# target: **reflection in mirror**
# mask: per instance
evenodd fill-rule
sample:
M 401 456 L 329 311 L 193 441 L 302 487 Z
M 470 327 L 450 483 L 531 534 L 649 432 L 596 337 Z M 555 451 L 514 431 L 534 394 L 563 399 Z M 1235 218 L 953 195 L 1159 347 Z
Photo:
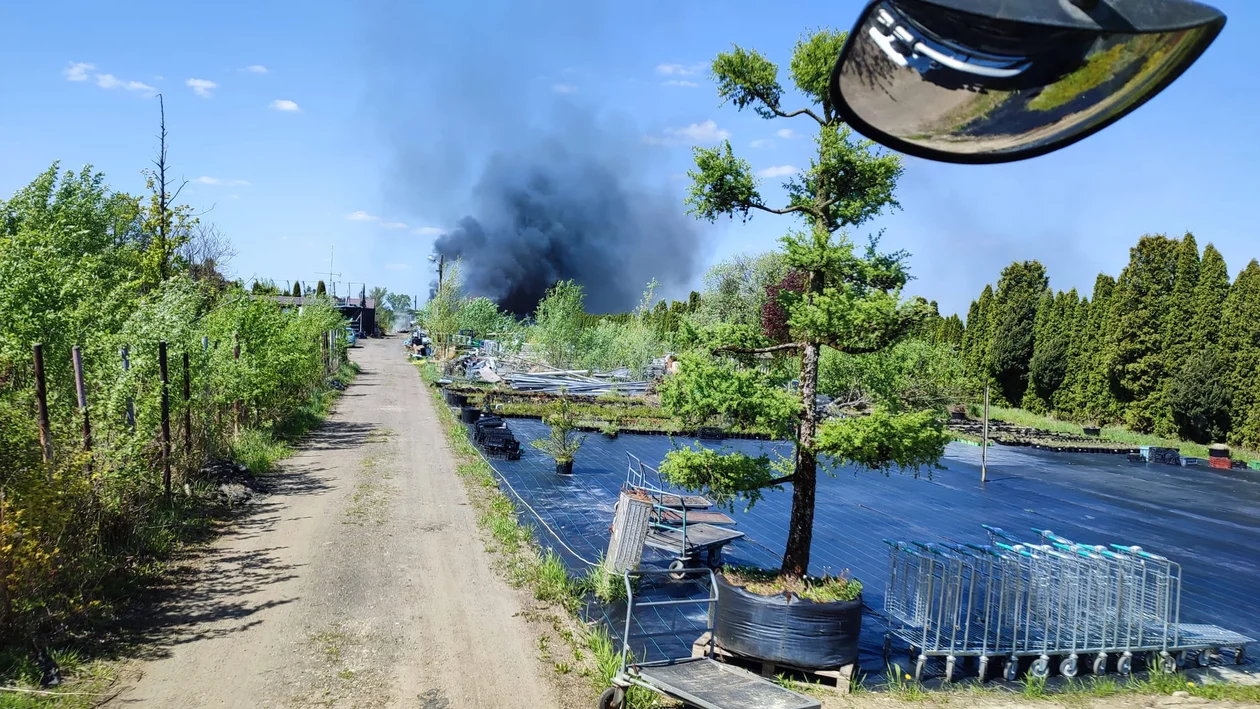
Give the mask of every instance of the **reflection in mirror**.
M 933 158 L 969 162 L 1000 162 L 1043 153 L 1079 139 L 1127 113 L 1162 88 L 1196 58 L 1219 31 L 1220 25 L 1149 34 L 1109 34 L 1091 30 L 1053 28 L 963 14 L 914 0 L 887 0 L 875 3 L 853 34 L 833 77 L 854 127 L 881 142 L 869 129 L 904 143 L 891 147 Z

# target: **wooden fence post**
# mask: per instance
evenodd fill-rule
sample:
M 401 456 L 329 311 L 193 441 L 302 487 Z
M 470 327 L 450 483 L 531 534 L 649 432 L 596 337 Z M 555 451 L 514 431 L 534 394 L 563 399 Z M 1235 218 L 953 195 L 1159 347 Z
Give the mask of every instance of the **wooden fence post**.
M 161 405 L 160 409 L 161 419 L 163 478 L 163 486 L 165 494 L 168 498 L 171 493 L 171 475 L 170 460 L 171 446 L 167 354 L 167 345 L 166 341 L 159 341 L 159 370 L 161 385 Z
M 233 402 L 234 422 L 234 437 L 239 435 L 239 430 L 241 415 L 242 402 L 238 399 Z M 240 357 L 240 351 L 239 334 L 234 332 L 234 348 L 233 353 L 234 361 L 239 361 Z
M 53 460 L 53 447 L 47 400 L 47 393 L 42 344 L 33 344 L 33 351 L 36 399 L 39 431 L 43 462 L 49 466 Z
M 128 395 L 126 405 L 126 423 L 133 434 L 135 431 L 134 397 Z M 130 370 L 129 349 L 127 346 L 123 346 L 120 350 L 121 359 L 124 373 Z
M 186 456 L 191 454 L 192 443 L 191 432 L 191 400 L 190 377 L 190 357 L 186 350 L 182 355 L 183 365 L 184 434 L 184 452 Z
M 211 420 L 214 415 L 211 411 L 212 406 L 210 392 L 210 383 L 209 374 L 211 369 L 210 365 L 209 342 L 208 336 L 202 336 L 203 358 L 205 365 L 204 371 L 205 381 L 204 385 L 205 413 L 205 434 L 203 442 L 203 454 L 207 459 L 210 455 L 210 442 L 212 429 Z M 213 407 L 217 411 L 217 407 Z
M 90 454 L 92 447 L 91 431 L 85 380 L 80 346 L 74 345 L 72 351 L 72 359 L 76 388 L 77 402 L 82 418 L 82 430 L 83 450 Z M 92 469 L 92 463 L 90 457 L 87 464 L 89 474 Z

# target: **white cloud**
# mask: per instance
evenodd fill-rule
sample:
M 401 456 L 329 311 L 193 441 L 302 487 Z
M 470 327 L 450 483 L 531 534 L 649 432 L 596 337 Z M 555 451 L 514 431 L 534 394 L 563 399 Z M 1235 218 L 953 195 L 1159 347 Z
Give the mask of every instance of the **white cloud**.
M 232 199 L 238 199 L 241 197 L 240 196 L 236 194 L 229 195 L 229 198 Z
M 800 136 L 793 130 L 789 128 L 784 128 L 777 131 L 776 133 L 780 138 L 787 139 L 792 139 Z
M 755 148 L 761 148 L 768 147 L 773 144 L 773 141 L 766 139 L 757 139 L 750 142 L 750 147 Z
M 268 69 L 264 65 L 251 65 L 244 68 L 243 71 L 251 73 L 260 74 L 268 74 Z
M 700 85 L 696 82 L 684 80 L 671 80 L 663 82 L 663 85 L 668 86 L 692 88 L 696 88 Z
M 445 230 L 438 227 L 427 226 L 413 229 L 413 233 L 424 236 L 434 236 L 441 235 Z
M 186 81 L 186 85 L 191 88 L 199 96 L 205 98 L 212 98 L 212 91 L 218 87 L 217 83 L 213 81 L 202 79 L 191 78 Z
M 403 263 L 390 263 L 385 265 L 385 269 L 392 271 L 402 271 L 410 269 L 410 265 Z
M 273 101 L 270 105 L 271 109 L 287 112 L 300 112 L 301 110 L 296 102 L 289 100 L 282 100 L 278 99 Z
M 148 85 L 134 80 L 124 81 L 117 78 L 111 74 L 96 74 L 95 76 L 97 85 L 101 88 L 106 89 L 116 89 L 120 88 L 127 91 L 138 92 L 153 93 L 157 92 L 154 88 Z
M 72 62 L 69 67 L 64 70 L 64 76 L 69 81 L 79 82 L 88 80 L 88 72 L 96 68 L 94 65 L 89 63 Z
M 407 224 L 400 222 L 381 222 L 380 227 L 388 229 L 404 229 L 409 228 Z
M 704 64 L 697 64 L 687 65 L 672 63 L 663 63 L 656 67 L 657 72 L 663 75 L 678 76 L 689 76 L 697 74 L 704 68 Z
M 768 167 L 757 172 L 758 176 L 766 178 L 781 177 L 796 174 L 800 170 L 794 166 L 786 165 Z
M 239 179 L 225 179 L 209 176 L 200 176 L 191 181 L 199 184 L 210 185 L 242 186 L 251 184 L 248 181 Z
M 555 93 L 564 94 L 574 94 L 578 92 L 578 87 L 568 84 L 555 84 L 552 88 Z
M 666 132 L 678 138 L 696 142 L 715 142 L 727 139 L 731 136 L 730 132 L 719 128 L 715 121 L 710 119 L 699 123 L 694 123 L 681 128 L 670 129 Z
M 379 217 L 367 213 L 363 211 L 356 211 L 348 215 L 347 219 L 354 221 L 379 221 Z

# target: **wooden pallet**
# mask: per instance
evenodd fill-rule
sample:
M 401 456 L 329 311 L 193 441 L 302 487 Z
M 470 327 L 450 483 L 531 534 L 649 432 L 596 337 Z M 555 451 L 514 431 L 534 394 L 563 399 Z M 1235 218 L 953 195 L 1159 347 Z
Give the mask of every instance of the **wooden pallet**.
M 763 677 L 772 678 L 780 674 L 801 676 L 810 683 L 832 691 L 835 695 L 846 695 L 850 693 L 852 679 L 857 667 L 856 663 L 833 669 L 809 669 L 794 667 L 737 655 L 715 644 L 713 648 L 713 654 L 716 660 L 757 672 Z M 692 644 L 692 657 L 703 657 L 707 653 L 711 634 L 706 632 Z

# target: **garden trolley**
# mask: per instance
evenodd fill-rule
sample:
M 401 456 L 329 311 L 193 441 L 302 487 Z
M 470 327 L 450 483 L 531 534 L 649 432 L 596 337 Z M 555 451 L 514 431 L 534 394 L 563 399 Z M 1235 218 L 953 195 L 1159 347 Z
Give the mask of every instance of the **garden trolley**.
M 599 709 L 625 709 L 627 692 L 632 686 L 639 686 L 699 709 L 821 709 L 819 701 L 790 690 L 747 670 L 722 663 L 714 658 L 711 639 L 705 656 L 636 663 L 627 663 L 632 654 L 630 640 L 634 637 L 649 637 L 649 634 L 632 635 L 634 609 L 641 608 L 694 604 L 707 606 L 707 629 L 712 639 L 718 589 L 713 571 L 708 568 L 685 572 L 690 575 L 707 573 L 709 580 L 709 593 L 706 597 L 655 601 L 636 601 L 630 577 L 633 572 L 639 575 L 670 574 L 669 570 L 653 570 L 627 571 L 624 575 L 627 597 L 626 618 L 622 640 L 621 663 L 610 687 L 599 697 Z
M 713 504 L 703 497 L 695 495 L 681 495 L 665 491 L 660 483 L 660 475 L 656 469 L 645 464 L 632 454 L 627 453 L 629 460 L 625 489 L 651 502 L 653 510 L 645 545 L 659 550 L 673 557 L 670 567 L 677 580 L 683 570 L 697 566 L 702 561 L 711 568 L 720 568 L 722 564 L 722 549 L 729 543 L 745 536 L 743 532 L 733 529 L 736 520 L 721 512 L 707 510 Z M 649 474 L 656 479 L 656 485 L 649 483 Z

